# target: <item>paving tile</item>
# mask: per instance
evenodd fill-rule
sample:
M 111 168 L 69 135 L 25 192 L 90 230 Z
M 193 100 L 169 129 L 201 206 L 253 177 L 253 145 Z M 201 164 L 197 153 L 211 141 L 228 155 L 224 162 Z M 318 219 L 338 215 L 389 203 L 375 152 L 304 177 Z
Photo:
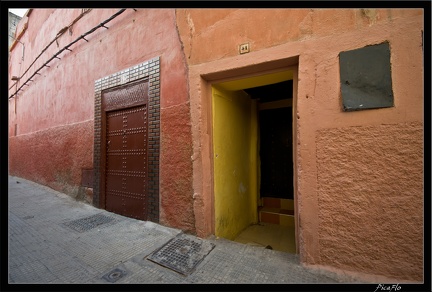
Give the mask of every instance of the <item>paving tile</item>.
M 183 275 L 149 260 L 150 255 L 182 232 L 177 229 L 165 227 L 155 223 L 141 221 L 114 214 L 74 200 L 66 195 L 21 178 L 9 176 L 8 243 L 9 283 L 58 283 L 115 284 L 241 284 L 306 283 L 338 283 L 337 279 L 324 274 L 314 273 L 301 266 L 296 255 L 211 237 L 203 240 L 214 245 L 213 249 L 208 253 L 189 275 Z M 82 232 L 78 232 L 65 227 L 63 223 L 88 217 L 100 214 L 115 218 L 112 223 Z M 126 271 L 125 275 L 113 282 L 107 281 L 104 275 L 117 269 Z

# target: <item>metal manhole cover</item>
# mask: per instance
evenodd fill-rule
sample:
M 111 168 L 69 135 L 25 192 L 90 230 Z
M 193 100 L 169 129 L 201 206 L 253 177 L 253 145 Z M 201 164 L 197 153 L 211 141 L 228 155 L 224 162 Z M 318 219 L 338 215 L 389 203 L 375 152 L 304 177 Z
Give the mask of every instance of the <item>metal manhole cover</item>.
M 216 245 L 213 244 L 194 237 L 183 234 L 181 234 L 170 240 L 167 244 L 166 244 L 151 254 L 147 259 L 184 275 L 190 274 L 195 268 L 209 253 Z
M 63 223 L 66 227 L 70 228 L 78 232 L 84 232 L 100 226 L 104 224 L 107 224 L 112 222 L 116 220 L 115 219 L 111 217 L 99 213 L 91 216 L 71 221 Z
M 123 270 L 118 268 L 115 268 L 115 269 L 109 272 L 102 277 L 104 279 L 108 281 L 109 282 L 113 283 L 115 282 L 127 274 L 126 271 Z

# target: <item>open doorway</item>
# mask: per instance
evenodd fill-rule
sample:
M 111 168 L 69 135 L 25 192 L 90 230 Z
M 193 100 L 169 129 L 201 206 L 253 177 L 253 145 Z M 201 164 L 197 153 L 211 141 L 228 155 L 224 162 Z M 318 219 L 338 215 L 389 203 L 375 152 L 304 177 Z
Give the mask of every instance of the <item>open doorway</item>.
M 260 180 L 260 197 L 263 198 L 267 197 L 293 200 L 294 193 L 293 180 L 293 160 L 292 125 L 292 80 L 269 85 L 246 89 L 244 91 L 248 93 L 251 98 L 258 101 L 259 144 L 260 168 L 261 179 Z
M 284 72 L 274 76 L 255 77 L 254 83 L 244 79 L 213 85 L 213 131 L 214 173 L 215 235 L 237 241 L 292 253 L 296 252 L 294 204 L 293 129 L 292 113 L 293 89 L 292 73 Z

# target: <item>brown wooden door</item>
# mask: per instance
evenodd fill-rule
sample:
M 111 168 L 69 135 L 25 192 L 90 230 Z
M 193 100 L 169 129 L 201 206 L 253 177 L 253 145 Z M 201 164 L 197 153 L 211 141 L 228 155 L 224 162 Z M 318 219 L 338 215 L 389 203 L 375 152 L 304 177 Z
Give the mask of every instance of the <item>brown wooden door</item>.
M 147 125 L 147 103 L 140 105 L 106 112 L 106 131 L 105 180 L 105 209 L 112 212 L 129 217 L 143 220 L 147 220 L 148 211 L 147 192 L 147 183 L 148 179 L 147 162 L 148 162 L 147 151 L 148 132 Z M 116 96 L 126 93 L 125 100 L 131 100 L 129 94 L 135 91 L 137 97 L 140 89 L 146 90 L 148 87 L 140 88 L 139 83 L 134 90 L 133 86 L 125 90 L 116 91 Z

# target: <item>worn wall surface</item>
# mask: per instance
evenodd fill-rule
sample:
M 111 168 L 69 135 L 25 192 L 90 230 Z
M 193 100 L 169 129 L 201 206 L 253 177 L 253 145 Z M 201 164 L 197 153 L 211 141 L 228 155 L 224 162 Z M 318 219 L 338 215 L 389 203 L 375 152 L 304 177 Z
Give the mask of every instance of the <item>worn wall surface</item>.
M 80 123 L 76 123 L 72 125 L 63 125 L 46 130 L 39 131 L 14 137 L 9 139 L 9 173 L 21 177 L 37 182 L 73 196 L 83 195 L 79 192 L 79 187 L 81 183 L 81 168 L 91 168 L 93 140 L 88 138 L 93 136 L 93 121 L 85 121 Z
M 93 168 L 94 81 L 154 58 L 160 56 L 160 114 L 161 118 L 160 145 L 160 223 L 194 232 L 194 221 L 192 209 L 191 160 L 191 140 L 187 72 L 175 23 L 175 11 L 171 9 L 128 9 L 105 25 L 108 29 L 101 27 L 70 47 L 71 51 L 65 51 L 45 67 L 18 94 L 9 100 L 9 173 L 42 183 L 76 197 L 81 181 L 81 168 Z M 9 95 L 13 94 L 32 73 L 62 48 L 116 13 L 118 9 L 94 9 L 82 15 L 83 9 L 35 9 L 18 24 L 17 33 L 27 24 L 27 28 L 20 40 L 25 46 L 24 61 L 19 43 L 11 52 L 11 60 L 9 64 Z M 30 66 L 30 69 L 15 86 L 11 76 L 21 76 Z M 47 47 L 59 33 L 59 39 Z M 31 65 L 40 53 L 40 58 Z
M 394 278 L 405 275 L 406 279 L 421 280 L 423 258 L 421 253 L 423 238 L 423 173 L 421 167 L 423 163 L 423 125 L 419 122 L 408 123 L 345 127 L 319 130 L 316 134 L 319 218 L 319 251 L 322 264 L 339 266 L 343 268 L 355 268 L 364 273 L 383 273 Z M 383 260 L 387 265 L 382 265 Z
M 294 108 L 295 112 L 294 147 L 297 232 L 297 240 L 301 260 L 304 264 L 329 267 L 366 275 L 378 275 L 404 281 L 421 281 L 423 277 L 423 194 L 423 140 L 421 133 L 423 126 L 423 11 L 419 9 L 222 9 L 215 10 L 196 9 L 177 10 L 177 23 L 189 67 L 193 148 L 193 163 L 194 209 L 198 233 L 204 236 L 214 232 L 213 193 L 211 110 L 211 84 L 272 72 L 291 66 L 296 67 Z M 354 112 L 343 112 L 340 92 L 339 53 L 384 42 L 390 43 L 394 107 Z M 240 55 L 237 47 L 243 43 L 250 43 L 250 53 Z M 326 170 L 338 172 L 334 182 L 329 183 L 330 175 Z M 380 231 L 384 232 L 386 239 L 375 239 Z M 386 220 L 384 226 L 380 220 Z

